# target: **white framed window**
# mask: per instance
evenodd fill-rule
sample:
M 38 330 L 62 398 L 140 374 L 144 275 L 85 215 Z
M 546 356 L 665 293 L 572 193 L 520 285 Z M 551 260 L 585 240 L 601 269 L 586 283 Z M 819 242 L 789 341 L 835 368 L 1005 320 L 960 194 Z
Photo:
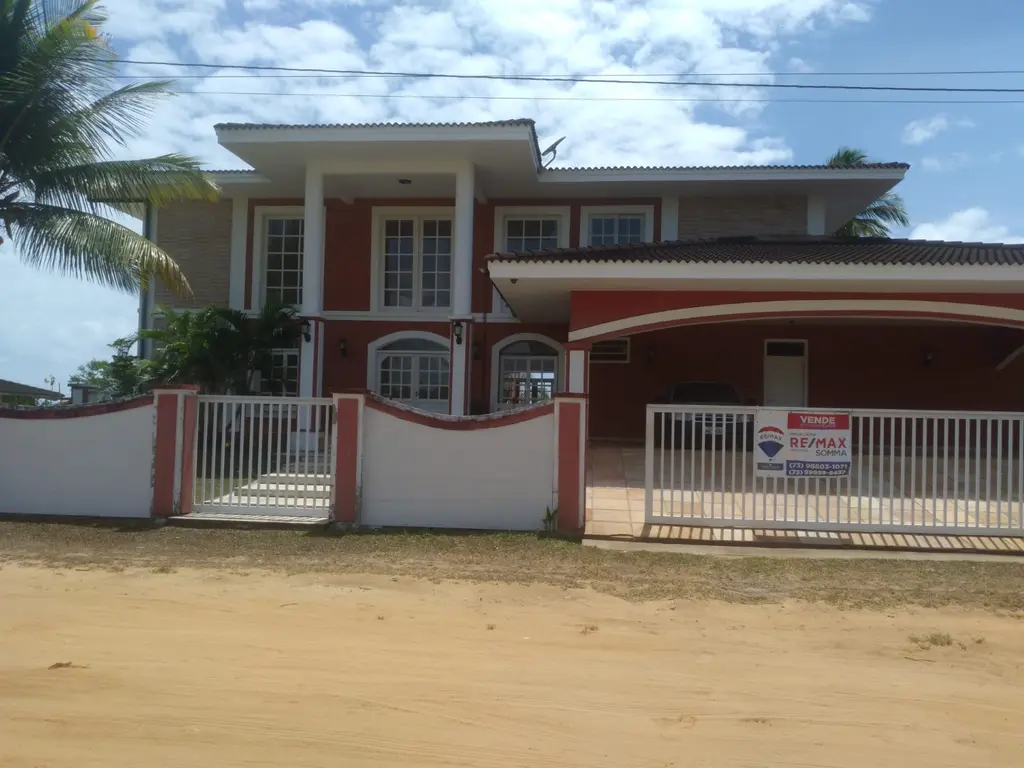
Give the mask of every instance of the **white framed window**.
M 374 212 L 373 273 L 374 307 L 381 311 L 392 313 L 421 312 L 442 314 L 451 307 L 453 278 L 454 216 L 450 208 L 375 208 Z
M 269 377 L 260 377 L 258 383 L 259 393 L 263 395 L 294 397 L 299 395 L 299 374 L 300 348 L 282 348 L 272 350 L 272 365 Z
M 564 350 L 558 343 L 546 337 L 534 334 L 518 334 L 507 338 L 495 346 L 492 356 L 492 379 L 495 383 L 493 397 L 493 405 L 495 410 L 527 406 L 549 400 L 558 392 L 564 368 Z
M 447 340 L 433 334 L 421 333 L 398 333 L 378 340 L 370 345 L 368 382 L 369 388 L 384 397 L 422 410 L 443 413 L 448 413 L 450 393 L 449 352 Z
M 614 245 L 647 242 L 653 242 L 654 205 L 617 205 L 615 206 L 582 206 L 581 211 L 580 246 Z
M 269 217 L 264 220 L 265 229 L 264 252 L 265 257 L 264 272 L 264 295 L 265 301 L 299 307 L 302 303 L 302 277 L 304 226 L 304 219 L 295 217 Z
M 628 363 L 630 359 L 630 338 L 613 339 L 594 342 L 590 348 L 590 363 Z
M 304 233 L 304 210 L 302 206 L 256 206 L 253 222 L 252 305 L 255 309 L 267 302 L 280 302 L 297 308 L 302 305 Z
M 500 206 L 495 208 L 495 233 L 494 252 L 533 251 L 569 247 L 570 208 L 565 206 Z M 512 312 L 495 288 L 492 293 L 492 314 L 511 318 Z

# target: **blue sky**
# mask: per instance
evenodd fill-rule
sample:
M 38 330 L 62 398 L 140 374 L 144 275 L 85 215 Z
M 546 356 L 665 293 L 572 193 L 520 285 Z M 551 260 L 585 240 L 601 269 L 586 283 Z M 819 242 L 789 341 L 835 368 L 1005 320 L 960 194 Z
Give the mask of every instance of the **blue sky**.
M 639 76 L 649 72 L 754 73 L 734 80 L 759 83 L 793 82 L 1022 87 L 1024 76 L 862 77 L 774 76 L 779 72 L 1019 69 L 1019 34 L 1024 25 L 1024 6 L 997 0 L 717 0 L 419 0 L 106 0 L 109 34 L 126 59 L 441 72 Z M 914 224 L 898 235 L 936 239 L 1024 241 L 1017 181 L 1024 170 L 1024 105 L 942 104 L 826 104 L 581 100 L 595 97 L 625 99 L 679 97 L 680 91 L 653 86 L 538 84 L 491 81 L 431 81 L 375 78 L 285 79 L 255 76 L 181 80 L 179 86 L 191 92 L 159 106 L 150 131 L 129 149 L 135 156 L 177 150 L 200 156 L 210 167 L 242 167 L 238 160 L 217 146 L 211 125 L 219 121 L 332 122 L 376 120 L 465 120 L 534 117 L 542 142 L 566 135 L 558 161 L 570 164 L 690 163 L 705 164 L 819 162 L 841 144 L 860 146 L 876 159 L 909 161 L 914 167 L 900 188 Z M 91 285 L 27 270 L 9 243 L 0 247 L 0 377 L 40 385 L 51 373 L 63 383 L 81 362 L 110 355 L 106 344 L 136 327 L 137 299 Z M 686 89 L 685 96 L 699 99 L 886 98 L 886 94 L 825 93 L 704 86 Z M 167 68 L 131 65 L 123 71 L 140 76 L 173 74 Z M 303 95 L 255 97 L 251 92 Z

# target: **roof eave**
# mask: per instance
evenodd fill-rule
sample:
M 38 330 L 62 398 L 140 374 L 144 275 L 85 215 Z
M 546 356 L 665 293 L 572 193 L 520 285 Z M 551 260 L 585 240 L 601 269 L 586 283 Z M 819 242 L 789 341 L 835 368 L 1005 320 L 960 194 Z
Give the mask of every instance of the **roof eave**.
M 649 169 L 547 169 L 540 178 L 541 182 L 554 183 L 635 182 L 713 182 L 792 181 L 881 180 L 895 182 L 902 181 L 910 166 L 881 168 L 779 168 L 773 167 L 753 168 Z

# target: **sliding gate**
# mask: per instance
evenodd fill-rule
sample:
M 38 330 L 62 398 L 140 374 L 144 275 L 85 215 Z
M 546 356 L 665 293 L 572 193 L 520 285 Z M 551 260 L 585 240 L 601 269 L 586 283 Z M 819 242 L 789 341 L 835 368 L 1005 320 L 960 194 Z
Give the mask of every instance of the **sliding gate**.
M 849 476 L 812 478 L 757 478 L 752 454 L 757 408 L 736 407 L 649 405 L 647 409 L 645 486 L 645 517 L 647 524 L 831 531 L 851 530 L 924 534 L 1024 536 L 1024 461 L 1022 457 L 1024 413 L 867 410 L 846 411 L 851 414 L 852 461 Z

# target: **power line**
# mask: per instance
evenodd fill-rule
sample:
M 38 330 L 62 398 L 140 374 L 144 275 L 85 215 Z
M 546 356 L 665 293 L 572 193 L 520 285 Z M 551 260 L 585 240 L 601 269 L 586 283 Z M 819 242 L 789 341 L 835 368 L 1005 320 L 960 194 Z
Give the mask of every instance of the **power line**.
M 929 71 L 821 72 L 789 72 L 679 73 L 617 73 L 616 78 L 673 78 L 696 77 L 841 77 L 922 76 L 977 76 L 1000 75 L 1024 75 L 1024 70 L 935 70 Z M 292 70 L 288 67 L 282 74 L 276 75 L 274 79 L 329 79 L 355 77 L 399 77 L 408 76 L 373 72 L 354 72 L 343 74 L 326 74 L 327 70 L 320 74 L 299 73 L 289 74 Z M 171 74 L 166 76 L 175 79 L 253 79 L 251 75 L 214 73 L 216 74 Z M 235 68 L 244 65 L 194 64 L 185 64 L 173 62 L 145 62 L 145 64 L 186 67 Z M 116 79 L 141 79 L 144 75 L 115 74 Z M 584 82 L 600 75 L 580 75 Z M 117 63 L 134 64 L 143 63 L 127 60 L 121 60 Z M 422 77 L 442 77 L 434 74 L 421 73 Z
M 179 90 L 173 92 L 179 95 L 198 96 L 212 95 L 223 96 L 313 97 L 404 99 L 464 100 L 504 101 L 637 102 L 728 103 L 861 104 L 1024 104 L 1024 99 L 829 99 L 825 98 L 803 99 L 775 98 L 726 99 L 714 98 L 632 97 L 605 97 L 462 95 L 424 94 L 385 94 L 316 92 L 294 93 L 247 91 L 211 91 Z
M 232 69 L 249 71 L 314 73 L 353 76 L 373 76 L 430 79 L 483 80 L 493 81 L 613 84 L 639 85 L 764 88 L 787 89 L 903 92 L 980 93 L 1024 93 L 1024 88 L 1002 88 L 862 85 L 846 84 L 806 84 L 778 83 L 642 80 L 599 77 L 515 75 L 404 72 L 398 71 L 347 70 L 289 67 L 266 65 L 226 65 L 194 62 L 188 63 L 141 60 L 119 60 L 123 64 L 166 66 L 180 66 L 216 69 Z

